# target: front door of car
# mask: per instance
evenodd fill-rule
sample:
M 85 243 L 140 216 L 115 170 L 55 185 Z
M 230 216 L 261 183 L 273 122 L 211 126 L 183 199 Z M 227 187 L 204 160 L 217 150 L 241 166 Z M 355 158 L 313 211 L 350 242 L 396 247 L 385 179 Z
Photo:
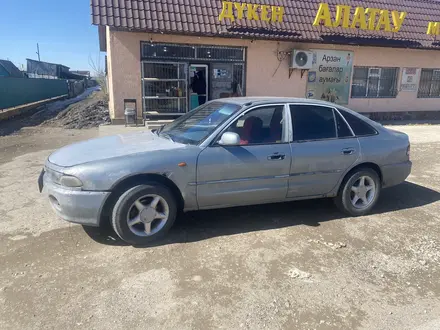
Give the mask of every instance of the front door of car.
M 276 104 L 257 107 L 249 110 L 232 123 L 225 131 L 237 133 L 240 137 L 240 145 L 223 146 L 218 143 L 220 135 L 214 143 L 203 150 L 199 155 L 197 167 L 197 196 L 199 208 L 219 207 L 258 204 L 259 203 L 284 200 L 287 194 L 287 185 L 291 159 L 290 149 L 286 121 L 286 113 L 287 109 L 284 104 Z
M 345 121 L 335 109 L 326 106 L 306 104 L 289 105 L 293 126 L 293 141 L 291 145 L 292 161 L 289 180 L 288 197 L 324 196 L 336 186 L 342 176 L 356 161 L 360 154 L 360 144 Z

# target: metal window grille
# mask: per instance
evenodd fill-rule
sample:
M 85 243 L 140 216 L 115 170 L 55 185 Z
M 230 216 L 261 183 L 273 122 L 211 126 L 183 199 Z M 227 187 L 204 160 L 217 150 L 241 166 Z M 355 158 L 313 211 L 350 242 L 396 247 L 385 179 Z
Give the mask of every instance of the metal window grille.
M 440 97 L 440 69 L 422 69 L 421 74 L 418 93 L 418 98 L 433 98 Z
M 187 112 L 187 75 L 188 67 L 186 63 L 154 62 L 148 62 L 144 61 L 142 64 L 142 81 L 143 101 L 144 111 L 149 112 L 167 114 L 179 114 Z
M 212 62 L 212 66 L 229 62 L 232 68 L 233 79 L 232 88 L 234 95 L 243 96 L 245 89 L 244 63 L 245 63 L 245 47 L 235 47 L 204 45 L 193 45 L 143 42 L 141 45 L 143 106 L 144 112 L 148 115 L 160 114 L 161 115 L 173 115 L 186 113 L 189 108 L 188 86 L 189 82 L 188 71 L 188 64 L 194 61 Z
M 234 62 L 233 67 L 233 84 L 232 88 L 233 90 L 233 94 L 237 96 L 244 96 L 244 88 L 245 84 L 244 73 L 244 64 L 235 64 Z
M 397 93 L 398 78 L 399 68 L 368 67 L 355 67 L 353 77 L 351 98 L 392 98 L 396 97 Z
M 242 48 L 235 48 L 212 46 L 207 47 L 203 46 L 199 46 L 201 47 L 197 47 L 197 59 L 211 60 L 234 61 L 244 61 L 244 52 Z
M 145 58 L 152 58 L 183 59 L 190 59 L 195 58 L 195 47 L 183 45 L 170 44 L 148 43 L 144 43 L 142 49 L 142 56 Z
M 245 62 L 245 49 L 242 47 L 208 46 L 196 45 L 168 44 L 164 43 L 150 43 L 144 42 L 142 45 L 142 59 L 179 59 L 198 60 L 211 61 L 234 62 Z

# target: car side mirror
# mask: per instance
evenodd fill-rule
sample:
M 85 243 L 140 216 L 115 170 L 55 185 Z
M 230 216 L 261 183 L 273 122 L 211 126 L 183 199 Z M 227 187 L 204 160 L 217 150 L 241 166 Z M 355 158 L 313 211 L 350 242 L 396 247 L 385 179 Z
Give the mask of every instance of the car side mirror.
M 240 138 L 238 134 L 233 132 L 226 132 L 222 134 L 221 138 L 218 143 L 221 145 L 226 146 L 235 146 L 240 144 Z

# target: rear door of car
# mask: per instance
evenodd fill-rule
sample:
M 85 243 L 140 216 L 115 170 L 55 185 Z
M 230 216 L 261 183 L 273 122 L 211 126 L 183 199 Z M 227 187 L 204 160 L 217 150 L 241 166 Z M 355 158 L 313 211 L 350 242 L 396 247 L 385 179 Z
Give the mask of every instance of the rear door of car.
M 203 150 L 198 157 L 197 174 L 197 197 L 199 208 L 207 208 L 255 204 L 273 201 L 280 201 L 285 199 L 287 194 L 287 188 L 291 159 L 289 139 L 289 130 L 290 126 L 287 120 L 287 106 L 283 103 L 256 106 L 248 110 L 228 126 L 222 133 L 226 131 L 242 134 L 243 129 L 246 118 L 259 117 L 263 122 L 262 138 L 258 141 L 250 142 L 244 145 L 228 146 L 222 146 L 217 143 L 221 135 L 220 133 L 214 142 Z M 276 116 L 275 122 L 282 125 L 279 136 L 271 140 L 270 136 L 270 128 Z M 279 119 L 276 114 L 280 114 Z
M 291 145 L 292 160 L 288 186 L 288 197 L 294 198 L 312 196 L 325 196 L 335 187 L 343 174 L 356 162 L 360 155 L 360 147 L 358 139 L 354 136 L 353 132 L 345 120 L 335 108 L 329 106 L 318 104 L 299 103 L 289 105 L 290 114 L 292 122 L 293 138 Z

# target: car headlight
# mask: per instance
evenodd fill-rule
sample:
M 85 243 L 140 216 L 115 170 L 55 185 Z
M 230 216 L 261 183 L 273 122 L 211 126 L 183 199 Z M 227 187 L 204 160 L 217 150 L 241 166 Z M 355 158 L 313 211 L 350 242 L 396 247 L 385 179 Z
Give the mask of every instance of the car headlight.
M 67 175 L 62 175 L 59 179 L 59 184 L 63 186 L 70 187 L 81 187 L 83 184 L 81 180 L 73 176 Z
M 45 168 L 45 176 L 47 180 L 52 182 L 58 185 L 61 185 L 67 187 L 75 188 L 82 187 L 83 185 L 82 181 L 76 177 L 71 175 L 64 174 L 53 170 L 49 168 Z

